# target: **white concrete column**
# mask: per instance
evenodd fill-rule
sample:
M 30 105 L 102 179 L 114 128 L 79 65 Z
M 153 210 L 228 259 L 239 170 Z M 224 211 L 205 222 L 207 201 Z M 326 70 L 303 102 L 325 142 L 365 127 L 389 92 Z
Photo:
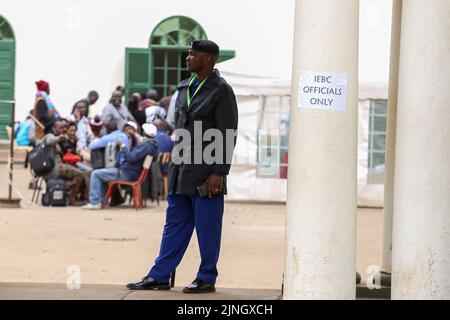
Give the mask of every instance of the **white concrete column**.
M 395 170 L 392 269 L 392 299 L 450 299 L 450 86 L 450 0 L 409 0 L 403 2 L 401 36 L 401 43 L 397 119 L 397 136 Z
M 355 299 L 355 291 L 357 184 L 357 122 L 358 74 L 359 0 L 338 1 L 334 0 L 296 0 L 290 139 L 286 231 L 286 251 L 284 289 L 284 299 Z M 336 111 L 298 108 L 299 80 L 301 71 L 344 73 L 348 75 L 348 88 L 345 111 Z
M 384 192 L 384 212 L 383 241 L 382 264 L 382 271 L 391 273 L 392 247 L 393 202 L 394 186 L 395 145 L 396 141 L 397 98 L 398 90 L 398 77 L 399 67 L 400 45 L 401 22 L 402 6 L 402 0 L 393 0 L 391 38 L 390 61 L 389 89 L 388 98 L 387 130 L 386 141 L 385 173 Z

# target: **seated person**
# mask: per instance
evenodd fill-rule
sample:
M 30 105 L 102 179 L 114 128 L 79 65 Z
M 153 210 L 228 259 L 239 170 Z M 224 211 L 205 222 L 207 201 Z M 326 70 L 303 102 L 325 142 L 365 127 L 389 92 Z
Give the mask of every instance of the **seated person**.
M 92 142 L 89 146 L 89 150 L 91 151 L 106 148 L 110 144 L 115 142 L 120 141 L 128 148 L 133 148 L 140 142 L 136 136 L 137 126 L 135 123 L 131 122 L 126 123 L 124 127 L 123 132 L 118 130 L 116 122 L 110 122 L 105 125 L 106 130 L 107 134 L 104 136 Z M 123 157 L 118 160 L 123 162 Z
M 151 124 L 154 120 L 158 119 L 165 119 L 167 115 L 166 109 L 162 107 L 158 104 L 158 92 L 154 89 L 150 89 L 145 96 L 145 99 L 141 101 L 139 105 L 139 109 L 145 111 L 145 117 L 146 121 L 144 122 Z
M 58 120 L 60 121 L 59 131 L 60 135 L 66 135 L 67 133 L 69 122 L 67 119 L 63 118 L 59 118 Z
M 132 146 L 133 147 L 140 143 L 143 140 L 141 135 L 138 132 L 138 126 L 135 122 L 131 121 L 129 121 L 125 124 L 124 128 L 124 132 L 128 132 L 129 136 L 131 137 L 130 142 Z
M 69 116 L 69 120 L 73 122 L 77 123 L 77 135 L 78 139 L 77 143 L 77 147 L 79 151 L 87 148 L 93 136 L 90 125 L 90 122 L 87 116 L 89 105 L 87 101 L 84 99 L 75 103 L 73 107 L 71 115 Z
M 119 180 L 134 181 L 138 179 L 142 170 L 143 163 L 147 155 L 157 156 L 157 147 L 154 138 L 157 129 L 153 126 L 146 126 L 144 130 L 144 135 L 148 137 L 149 139 L 137 145 L 132 149 L 128 149 L 123 141 L 119 140 L 117 141 L 117 145 L 120 149 L 123 155 L 124 161 L 119 163 L 119 167 L 101 169 L 92 171 L 89 196 L 89 203 L 81 208 L 87 210 L 98 210 L 102 208 L 102 203 L 105 197 L 107 182 L 115 180 Z
M 100 118 L 100 116 L 96 115 L 90 122 L 90 127 L 93 134 L 93 136 L 91 140 L 91 142 L 101 137 L 101 131 L 103 127 L 103 123 Z
M 52 121 L 47 125 L 43 139 L 44 143 L 49 147 L 48 151 L 50 156 L 54 161 L 55 165 L 51 171 L 42 177 L 47 181 L 53 179 L 63 179 L 71 185 L 70 191 L 68 196 L 69 200 L 69 205 L 78 206 L 82 203 L 78 200 L 80 196 L 82 197 L 84 188 L 86 190 L 86 182 L 85 177 L 82 171 L 72 166 L 62 162 L 61 157 L 62 152 L 59 143 L 67 139 L 64 135 L 60 135 L 62 124 L 60 121 Z
M 116 156 L 116 150 L 115 145 L 117 141 L 121 141 L 128 149 L 130 146 L 130 141 L 134 141 L 131 135 L 130 131 L 126 130 L 122 131 L 118 130 L 117 124 L 114 122 L 109 122 L 105 126 L 106 135 L 91 142 L 88 149 L 90 154 L 84 156 L 89 156 L 89 160 L 93 169 L 95 170 L 116 165 L 112 162 L 123 161 L 123 156 L 119 155 L 120 159 Z M 110 148 L 111 144 L 115 147 Z M 108 159 L 108 164 L 106 163 L 106 159 Z
M 131 137 L 131 133 L 125 125 L 124 131 L 118 130 L 118 125 L 114 122 L 110 122 L 105 125 L 106 135 L 92 142 L 89 146 L 89 150 L 95 150 L 105 148 L 110 143 L 115 143 L 120 140 L 128 149 L 130 145 L 130 141 L 134 138 Z
M 74 122 L 70 122 L 67 127 L 67 131 L 65 135 L 65 139 L 63 140 L 59 143 L 62 153 L 63 156 L 67 154 L 67 153 L 71 153 L 75 155 L 77 154 L 77 134 L 76 136 L 77 128 L 77 124 Z
M 158 105 L 153 105 L 155 106 L 151 106 L 145 109 L 146 118 L 146 122 L 151 124 L 152 123 L 157 119 L 166 119 L 167 115 L 166 110 L 162 107 Z
M 74 122 L 69 122 L 67 132 L 64 136 L 67 138 L 59 143 L 61 149 L 62 155 L 62 161 L 67 164 L 73 165 L 82 171 L 87 172 L 92 170 L 91 166 L 85 162 L 77 147 L 78 138 L 77 133 L 77 124 Z M 86 175 L 86 182 L 88 182 L 88 175 Z
M 157 127 L 157 133 L 155 138 L 158 144 L 158 159 L 160 159 L 161 166 L 161 170 L 163 174 L 167 174 L 169 165 L 170 159 L 170 155 L 174 147 L 174 143 L 171 139 L 169 135 L 164 131 L 167 127 L 167 123 L 161 119 L 156 119 L 153 124 Z M 166 154 L 169 155 L 169 160 L 163 160 L 163 158 Z

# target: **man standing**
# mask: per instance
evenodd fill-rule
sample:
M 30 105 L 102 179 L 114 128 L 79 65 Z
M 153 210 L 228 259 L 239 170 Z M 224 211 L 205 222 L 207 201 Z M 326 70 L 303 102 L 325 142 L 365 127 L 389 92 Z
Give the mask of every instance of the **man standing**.
M 204 156 L 197 164 L 194 153 L 198 153 L 197 140 L 194 144 L 194 131 L 201 127 L 200 147 L 202 154 L 208 144 L 203 139 L 203 135 L 209 128 L 219 131 L 223 138 L 222 152 L 216 152 L 227 159 L 231 159 L 235 141 L 234 135 L 231 147 L 227 148 L 226 138 L 228 129 L 235 133 L 238 123 L 238 114 L 235 96 L 232 89 L 214 68 L 219 54 L 219 47 L 214 42 L 207 40 L 192 41 L 187 59 L 187 70 L 194 74 L 191 78 L 183 81 L 177 86 L 178 94 L 176 104 L 175 121 L 176 129 L 183 129 L 190 134 L 191 141 L 186 153 L 190 153 L 192 162 L 183 161 L 179 164 L 172 163 L 169 170 L 169 190 L 167 215 L 159 255 L 148 275 L 138 282 L 128 284 L 127 287 L 132 290 L 170 290 L 169 281 L 171 274 L 181 261 L 190 241 L 195 227 L 201 255 L 201 264 L 195 280 L 182 291 L 186 293 L 199 293 L 214 292 L 217 275 L 217 264 L 219 256 L 224 206 L 224 194 L 226 194 L 226 179 L 231 165 L 225 160 L 205 161 Z M 201 196 L 198 187 L 204 185 L 207 181 L 207 196 Z M 184 139 L 180 143 L 186 143 Z
M 167 111 L 169 107 L 170 103 L 172 97 L 176 91 L 176 87 L 174 86 L 170 86 L 170 87 L 168 90 L 168 96 L 162 97 L 158 104 L 162 107 Z
M 33 114 L 34 118 L 40 123 L 36 123 L 35 130 L 35 136 L 37 141 L 42 139 L 44 135 L 44 130 L 48 125 L 52 123 L 57 119 L 57 115 L 56 110 L 50 98 L 50 87 L 49 83 L 43 80 L 41 80 L 36 82 L 37 90 Z
M 125 124 L 129 121 L 137 122 L 136 121 L 127 108 L 122 102 L 123 95 L 121 91 L 117 90 L 113 92 L 110 104 L 104 108 L 103 113 L 101 119 L 103 123 L 110 123 L 112 122 L 117 124 L 118 130 L 122 131 Z
M 99 97 L 98 91 L 92 90 L 88 93 L 87 98 L 84 99 L 84 100 L 87 104 L 88 108 L 86 113 L 89 118 L 92 116 L 92 112 L 93 112 L 91 107 L 98 101 Z

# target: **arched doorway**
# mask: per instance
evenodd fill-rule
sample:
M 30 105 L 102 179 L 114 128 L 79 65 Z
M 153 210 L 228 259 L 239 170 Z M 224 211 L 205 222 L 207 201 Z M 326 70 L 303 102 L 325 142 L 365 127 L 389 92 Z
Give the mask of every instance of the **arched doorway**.
M 167 94 L 169 87 L 177 84 L 182 80 L 189 77 L 189 73 L 185 69 L 185 61 L 188 49 L 192 40 L 208 39 L 206 33 L 201 26 L 197 22 L 190 18 L 181 16 L 175 16 L 166 19 L 159 23 L 153 31 L 150 40 L 149 46 L 152 50 L 153 88 L 157 90 L 160 96 Z
M 201 25 L 191 18 L 184 16 L 172 16 L 161 21 L 154 29 L 151 35 L 148 48 L 126 48 L 126 57 L 125 84 L 127 97 L 134 92 L 145 93 L 149 88 L 153 88 L 157 90 L 160 97 L 167 95 L 170 86 L 175 86 L 182 80 L 190 76 L 186 69 L 185 61 L 191 40 L 207 39 L 207 34 Z M 225 61 L 234 58 L 235 52 L 231 50 L 221 50 L 218 62 Z
M 14 98 L 15 65 L 15 39 L 13 31 L 10 25 L 5 18 L 0 15 L 0 100 L 13 100 Z M 7 139 L 6 126 L 10 124 L 12 117 L 12 108 L 11 104 L 4 103 L 0 102 L 0 140 Z

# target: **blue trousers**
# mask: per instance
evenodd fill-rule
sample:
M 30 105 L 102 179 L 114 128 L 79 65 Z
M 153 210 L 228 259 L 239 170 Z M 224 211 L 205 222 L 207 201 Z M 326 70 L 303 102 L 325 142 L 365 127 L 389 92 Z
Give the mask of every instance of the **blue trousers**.
M 158 281 L 163 282 L 169 281 L 170 273 L 175 270 L 181 261 L 190 241 L 194 228 L 195 228 L 198 240 L 201 257 L 201 263 L 197 274 L 197 278 L 212 284 L 216 284 L 216 279 L 218 275 L 217 264 L 219 257 L 221 241 L 222 223 L 224 208 L 224 199 L 223 195 L 211 198 L 195 196 L 179 195 L 175 194 L 168 196 L 168 208 L 166 214 L 166 218 L 159 255 L 155 261 L 155 265 L 150 269 L 149 276 Z
M 102 202 L 105 196 L 107 183 L 110 181 L 119 179 L 122 180 L 130 180 L 121 172 L 120 172 L 118 168 L 105 168 L 103 169 L 94 170 L 91 175 L 90 181 L 89 198 L 89 202 L 94 205 Z

